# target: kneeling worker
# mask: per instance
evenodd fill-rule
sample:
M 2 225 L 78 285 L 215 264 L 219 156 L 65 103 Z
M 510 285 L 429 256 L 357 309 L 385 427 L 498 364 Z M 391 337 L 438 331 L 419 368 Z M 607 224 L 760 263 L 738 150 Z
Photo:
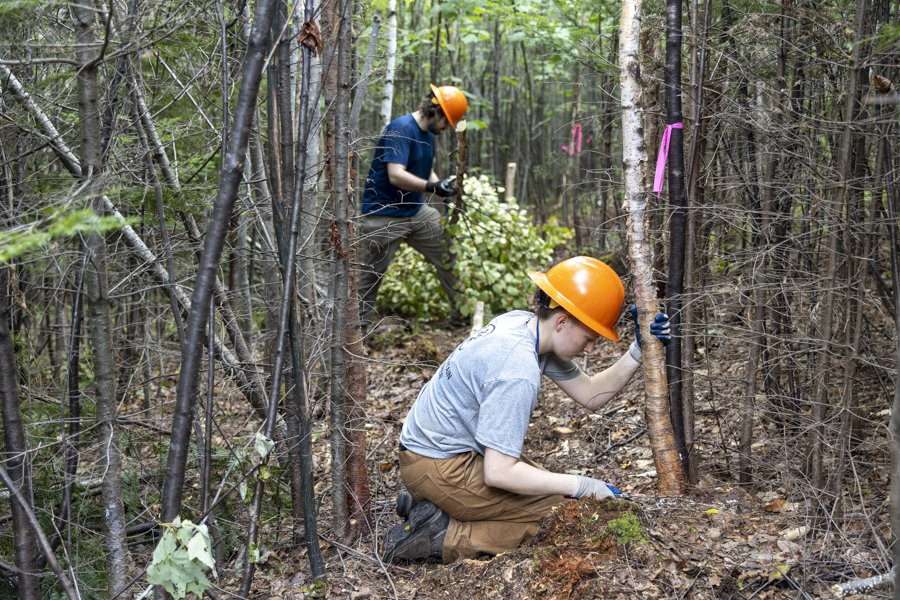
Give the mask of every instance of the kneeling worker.
M 592 348 L 599 336 L 617 342 L 616 325 L 623 308 L 624 286 L 615 272 L 602 261 L 584 256 L 564 260 L 544 273 L 534 272 L 528 274 L 537 285 L 536 313 L 518 310 L 502 314 L 464 341 L 447 358 L 420 392 L 405 421 L 400 438 L 400 471 L 407 490 L 398 497 L 398 512 L 407 519 L 389 530 L 384 541 L 385 561 L 435 559 L 449 561 L 511 550 L 537 533 L 539 523 L 554 506 L 569 498 L 618 496 L 618 488 L 592 477 L 550 472 L 536 466 L 521 455 L 532 411 L 536 406 L 542 374 L 547 376 L 579 404 L 592 411 L 600 409 L 626 385 L 641 364 L 640 338 L 611 367 L 590 377 L 576 366 L 572 359 Z M 650 331 L 663 342 L 669 339 L 668 316 L 658 313 Z

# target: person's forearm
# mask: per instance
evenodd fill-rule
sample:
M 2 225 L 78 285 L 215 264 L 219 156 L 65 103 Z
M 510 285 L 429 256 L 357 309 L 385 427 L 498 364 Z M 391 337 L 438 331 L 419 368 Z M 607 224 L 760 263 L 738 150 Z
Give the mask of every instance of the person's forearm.
M 640 366 L 640 362 L 636 361 L 627 350 L 618 361 L 603 371 L 594 375 L 590 378 L 589 393 L 587 400 L 583 402 L 584 406 L 590 410 L 595 411 L 602 407 L 612 398 L 621 391 L 633 376 Z
M 578 481 L 575 475 L 556 473 L 539 469 L 521 461 L 516 461 L 516 463 L 503 470 L 487 481 L 488 485 L 511 492 L 524 495 L 546 495 L 555 494 L 573 496 L 578 486 Z
M 389 180 L 392 185 L 404 191 L 415 192 L 425 192 L 427 181 L 405 170 L 398 170 L 389 173 Z

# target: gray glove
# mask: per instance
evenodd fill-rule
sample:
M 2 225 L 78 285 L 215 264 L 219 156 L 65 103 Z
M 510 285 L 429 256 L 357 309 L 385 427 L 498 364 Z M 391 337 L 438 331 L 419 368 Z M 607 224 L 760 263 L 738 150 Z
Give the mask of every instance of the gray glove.
M 597 499 L 601 499 L 621 496 L 621 491 L 617 488 L 600 480 L 584 476 L 576 476 L 579 483 L 574 495 L 575 498 L 590 497 Z

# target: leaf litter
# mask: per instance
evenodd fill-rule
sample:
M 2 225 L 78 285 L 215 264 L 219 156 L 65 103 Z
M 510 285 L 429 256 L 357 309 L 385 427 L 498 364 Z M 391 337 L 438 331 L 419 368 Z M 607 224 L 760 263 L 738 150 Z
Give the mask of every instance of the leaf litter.
M 508 553 L 445 565 L 430 563 L 383 566 L 377 558 L 382 534 L 399 519 L 393 512 L 396 494 L 401 488 L 396 448 L 402 421 L 421 387 L 465 333 L 426 328 L 415 333 L 393 331 L 387 342 L 372 344 L 367 424 L 374 535 L 363 535 L 350 550 L 325 542 L 329 578 L 326 592 L 308 589 L 304 550 L 278 551 L 266 566 L 272 577 L 260 572 L 255 589 L 259 598 L 379 598 L 459 598 L 460 590 L 471 599 L 566 598 L 646 598 L 745 599 L 827 597 L 827 587 L 836 581 L 873 574 L 879 560 L 861 530 L 856 541 L 840 538 L 842 534 L 813 535 L 815 507 L 802 495 L 781 486 L 777 478 L 760 478 L 750 491 L 734 483 L 734 461 L 727 414 L 716 414 L 698 402 L 696 446 L 702 457 L 700 483 L 680 499 L 655 496 L 655 467 L 643 427 L 642 386 L 637 376 L 621 395 L 596 414 L 588 414 L 549 383 L 545 384 L 529 430 L 525 451 L 528 457 L 550 470 L 590 475 L 616 484 L 635 501 L 571 501 L 559 506 L 543 523 L 540 533 L 528 543 Z M 627 514 L 635 515 L 641 538 L 622 541 L 610 532 L 608 525 Z M 620 349 L 609 346 L 594 351 L 588 371 L 597 371 L 615 360 Z M 875 515 L 875 530 L 890 532 L 886 515 Z M 329 519 L 327 496 L 320 515 L 320 526 L 326 527 Z M 326 465 L 327 444 L 318 444 L 319 465 Z M 758 445 L 759 460 L 773 443 Z M 754 437 L 763 441 L 771 436 L 762 428 Z M 320 483 L 328 473 L 317 472 Z

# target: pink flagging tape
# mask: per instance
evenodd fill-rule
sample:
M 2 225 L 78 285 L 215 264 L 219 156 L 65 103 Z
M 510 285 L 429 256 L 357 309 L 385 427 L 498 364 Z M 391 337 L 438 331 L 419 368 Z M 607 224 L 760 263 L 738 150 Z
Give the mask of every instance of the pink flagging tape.
M 666 125 L 662 138 L 658 154 L 653 188 L 653 192 L 659 195 L 663 188 L 671 135 L 673 129 L 683 129 L 683 122 L 674 122 Z

